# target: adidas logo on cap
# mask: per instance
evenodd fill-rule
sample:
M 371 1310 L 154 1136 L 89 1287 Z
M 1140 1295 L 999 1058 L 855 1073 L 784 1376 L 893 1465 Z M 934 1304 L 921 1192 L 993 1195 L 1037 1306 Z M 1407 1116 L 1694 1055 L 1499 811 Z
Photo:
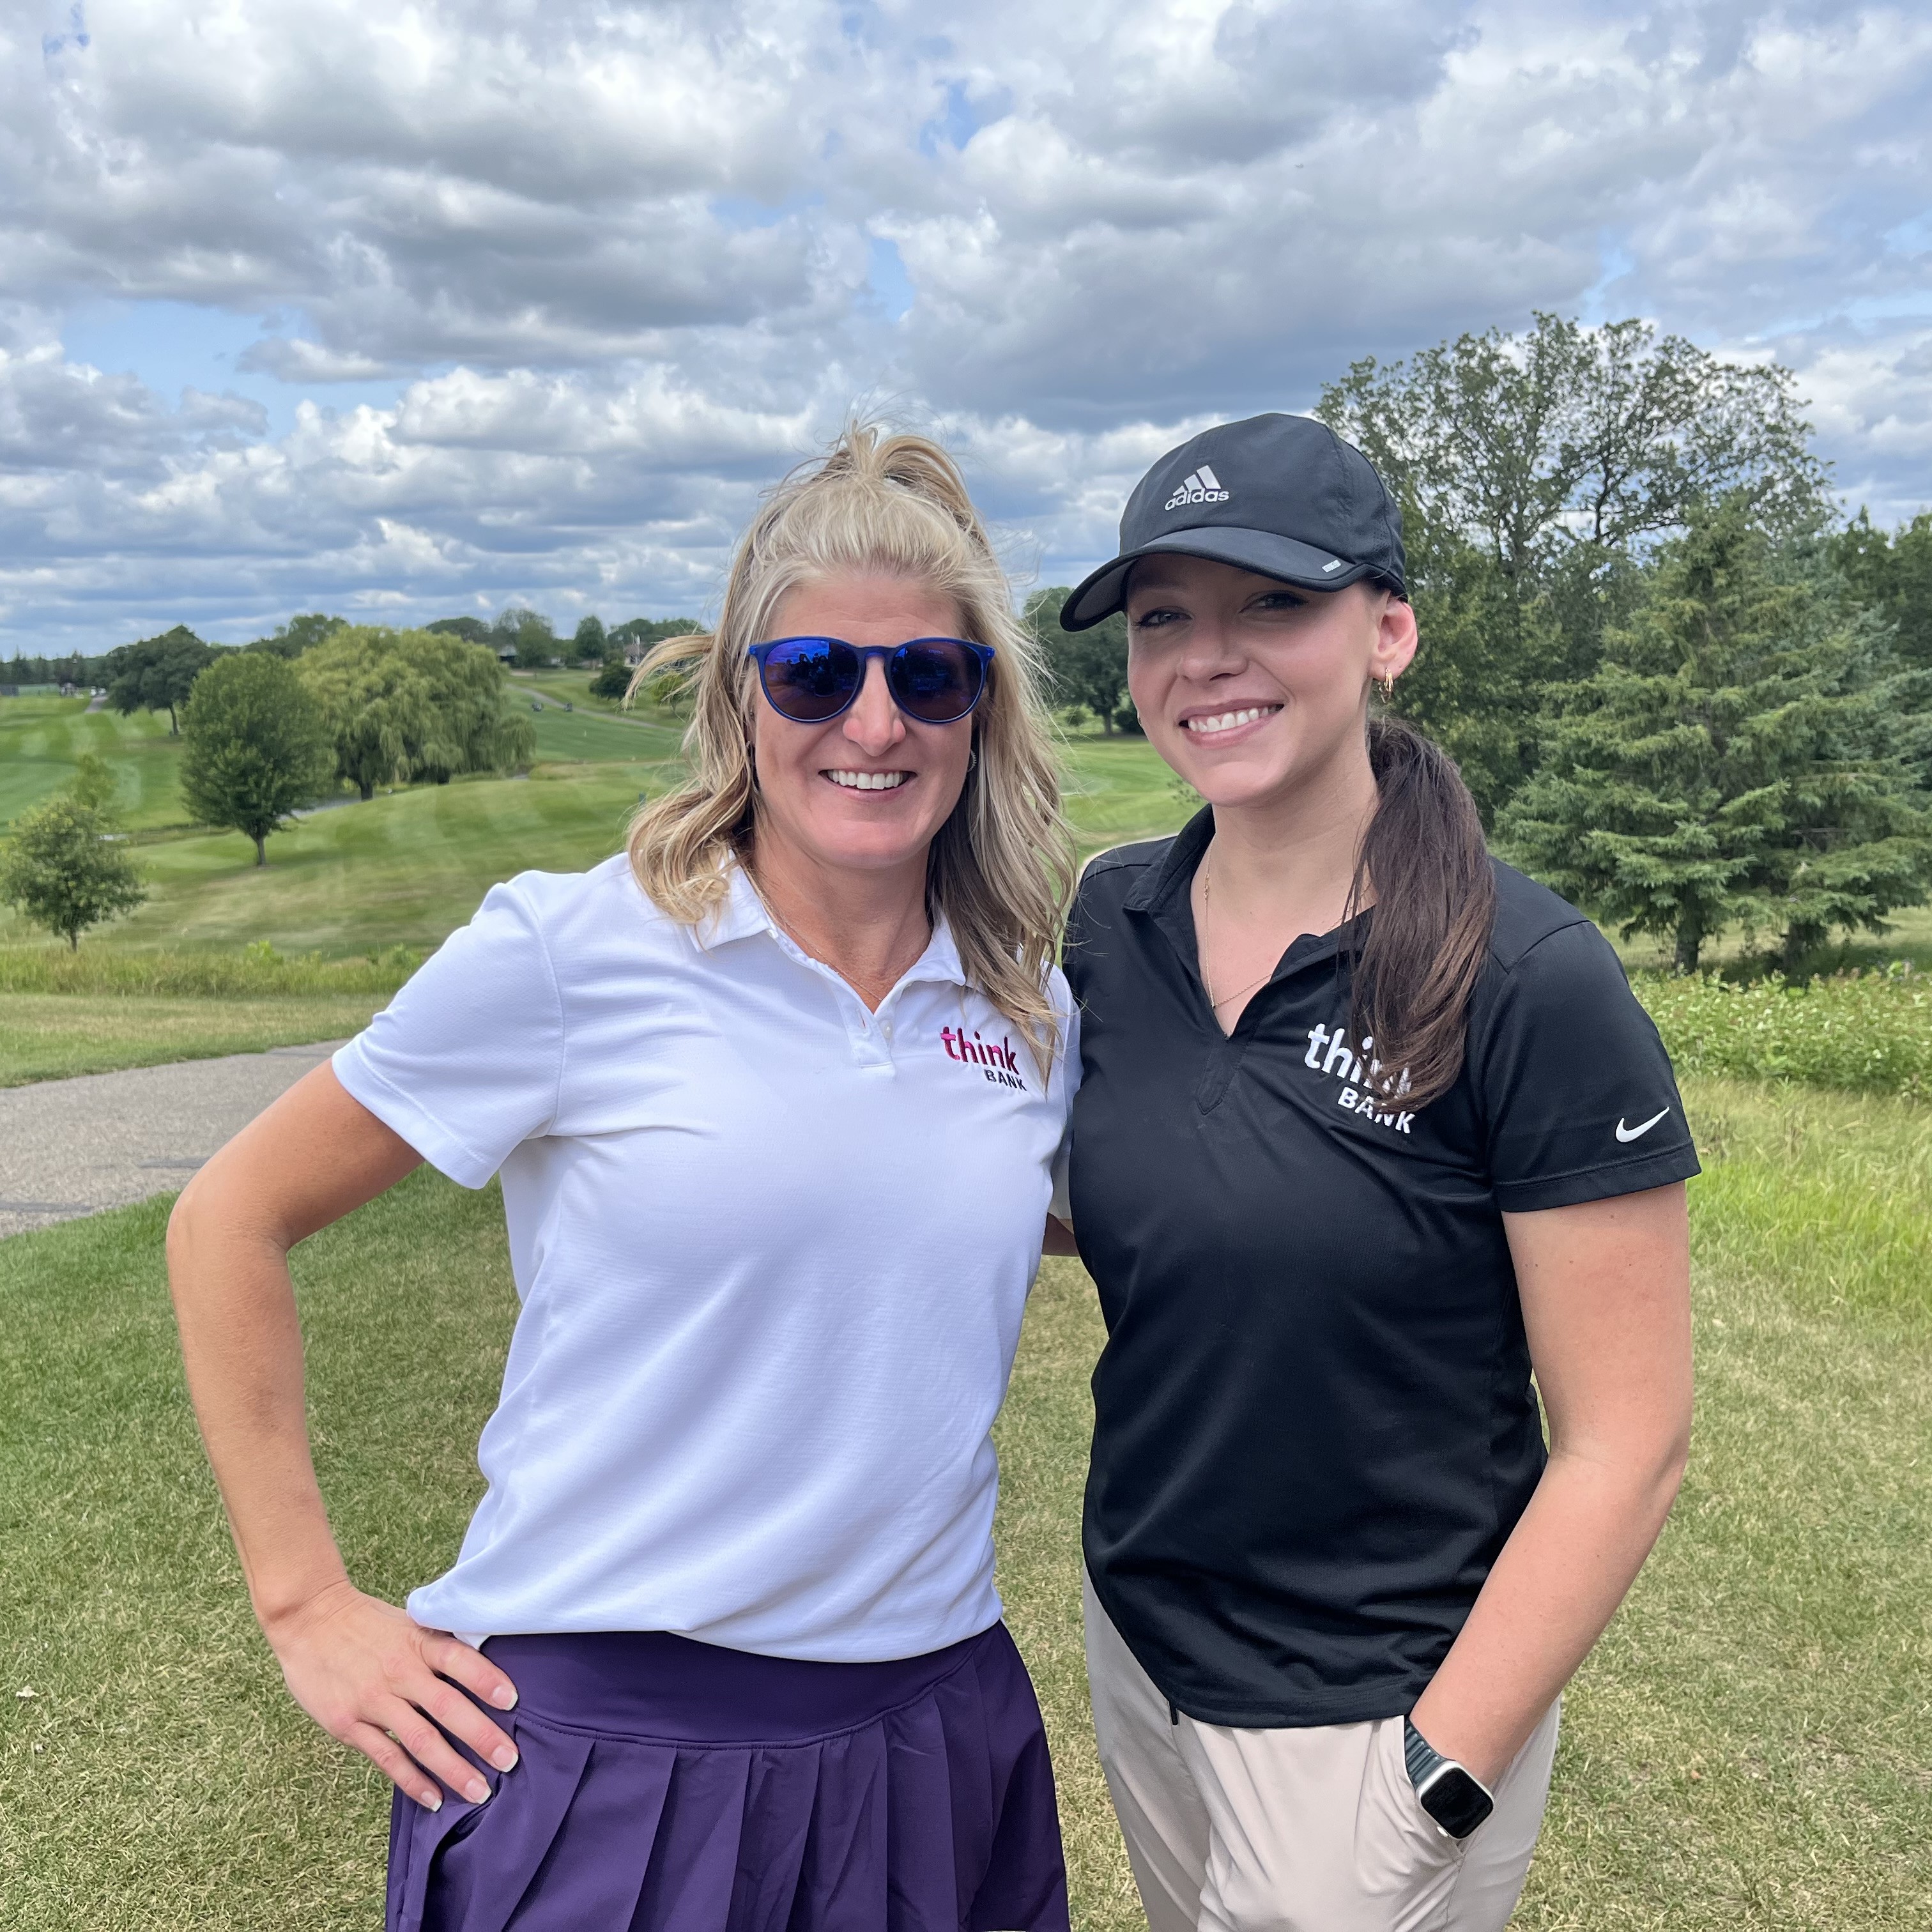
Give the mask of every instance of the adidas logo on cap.
M 1163 507 L 1170 511 L 1184 506 L 1229 500 L 1230 492 L 1222 487 L 1210 466 L 1203 464 L 1184 479 Z

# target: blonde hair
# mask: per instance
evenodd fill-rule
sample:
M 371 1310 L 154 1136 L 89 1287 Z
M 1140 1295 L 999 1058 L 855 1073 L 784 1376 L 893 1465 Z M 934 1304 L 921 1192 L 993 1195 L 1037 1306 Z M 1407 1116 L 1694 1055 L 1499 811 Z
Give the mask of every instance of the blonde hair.
M 1045 1072 L 1058 1046 L 1058 1023 L 1047 984 L 1072 879 L 1072 844 L 1060 808 L 1057 769 L 1042 701 L 1037 645 L 1013 614 L 1009 584 L 954 461 L 931 440 L 854 422 L 822 460 L 796 469 L 767 496 L 738 544 L 716 625 L 712 631 L 666 640 L 647 655 L 632 680 L 630 694 L 673 665 L 689 667 L 685 686 L 694 705 L 683 742 L 689 779 L 634 814 L 626 845 L 641 889 L 672 918 L 695 926 L 728 896 L 727 863 L 754 845 L 760 803 L 750 744 L 751 718 L 760 690 L 748 646 L 769 638 L 782 599 L 801 584 L 850 573 L 887 573 L 928 586 L 956 604 L 964 637 L 994 649 L 986 691 L 973 716 L 976 753 L 957 805 L 933 840 L 928 856 L 927 913 L 947 920 L 968 978 L 1021 1031 Z

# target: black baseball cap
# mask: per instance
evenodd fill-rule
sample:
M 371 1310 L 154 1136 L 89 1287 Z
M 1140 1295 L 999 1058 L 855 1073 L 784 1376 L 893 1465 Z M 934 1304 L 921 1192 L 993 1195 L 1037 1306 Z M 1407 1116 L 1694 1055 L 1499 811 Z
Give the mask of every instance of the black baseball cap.
M 1331 591 L 1370 578 L 1406 596 L 1406 567 L 1400 506 L 1362 452 L 1313 418 L 1274 412 L 1211 427 L 1168 453 L 1155 464 L 1130 496 L 1120 525 L 1120 554 L 1086 578 L 1066 598 L 1059 618 L 1066 631 L 1088 628 L 1123 608 L 1128 569 L 1142 556 L 1174 553 L 1231 564 L 1302 588 Z

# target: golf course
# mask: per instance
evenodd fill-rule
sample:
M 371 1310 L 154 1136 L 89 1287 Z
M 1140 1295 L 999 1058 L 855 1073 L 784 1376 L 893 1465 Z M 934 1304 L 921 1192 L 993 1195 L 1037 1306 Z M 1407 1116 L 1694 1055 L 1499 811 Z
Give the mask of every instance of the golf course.
M 1922 910 L 1844 951 L 1841 973 L 1804 989 L 1653 977 L 1654 949 L 1624 953 L 1678 1061 L 1706 1172 L 1691 1184 L 1700 1396 L 1690 1474 L 1658 1552 L 1570 1692 L 1544 1844 L 1515 1923 L 1534 1932 L 1885 1932 L 1932 1923 L 1932 1788 L 1924 1744 L 1932 1648 L 1926 1474 L 1932 1448 L 1932 921 Z M 184 1394 L 161 1259 L 167 1196 L 0 1241 L 0 1918 L 10 1932 L 367 1928 L 380 1918 L 388 1787 L 296 1710 L 256 1630 Z M 115 809 L 149 896 L 131 914 L 65 946 L 0 913 L 0 1085 L 341 1036 L 361 1026 L 496 881 L 526 869 L 579 870 L 618 849 L 629 814 L 679 773 L 679 722 L 598 703 L 580 674 L 518 674 L 538 740 L 530 768 L 331 802 L 269 838 L 265 868 L 248 838 L 186 821 L 165 713 L 118 716 L 76 698 L 0 699 L 0 830 L 98 754 L 116 776 Z M 392 1598 L 448 1562 L 479 1490 L 473 1444 L 494 1398 L 515 1309 L 497 1193 L 466 1193 L 427 1170 L 296 1251 L 318 1467 L 352 1576 Z M 1001 1424 L 1000 1586 L 1052 1733 L 1078 1925 L 1096 1932 L 1142 1924 L 1088 1732 L 1078 1624 L 1078 1508 L 1100 1316 L 1078 1262 L 1044 1263 Z M 1085 730 L 1064 739 L 1065 786 L 1082 854 L 1172 830 L 1192 808 L 1142 739 Z

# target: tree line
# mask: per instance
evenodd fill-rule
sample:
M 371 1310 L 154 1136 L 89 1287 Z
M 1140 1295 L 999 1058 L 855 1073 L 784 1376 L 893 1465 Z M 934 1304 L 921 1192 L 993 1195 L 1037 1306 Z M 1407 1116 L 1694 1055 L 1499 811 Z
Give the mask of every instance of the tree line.
M 1681 969 L 1696 970 L 1710 940 L 1733 928 L 1796 976 L 1837 932 L 1881 930 L 1887 914 L 1932 896 L 1932 512 L 1890 530 L 1838 514 L 1790 371 L 1728 362 L 1634 320 L 1597 327 L 1541 314 L 1526 332 L 1467 334 L 1394 363 L 1364 358 L 1322 391 L 1315 412 L 1369 454 L 1402 502 L 1411 591 L 1423 643 L 1394 703 L 1456 757 L 1498 848 L 1625 935 L 1662 938 Z M 432 782 L 526 758 L 530 725 L 502 705 L 500 664 L 596 666 L 592 689 L 618 698 L 632 680 L 625 653 L 698 626 L 686 620 L 581 620 L 566 640 L 537 611 L 514 606 L 490 624 L 465 616 L 400 632 L 307 613 L 238 652 L 218 652 L 183 628 L 72 666 L 122 710 L 164 710 L 192 740 L 193 703 L 218 658 L 238 717 L 245 680 L 288 742 L 272 759 L 184 758 L 199 812 L 249 792 L 249 826 L 276 824 L 268 766 L 301 772 L 301 785 Z M 1071 637 L 1057 624 L 1066 586 L 1037 589 L 1024 604 L 1060 706 L 1110 733 L 1138 729 L 1126 687 L 1127 633 L 1120 617 Z M 240 659 L 281 664 L 290 675 L 268 702 L 269 673 L 229 669 Z M 27 666 L 57 669 L 68 661 L 16 660 L 0 676 L 28 682 Z
M 1467 334 L 1393 364 L 1365 358 L 1323 390 L 1315 413 L 1366 453 L 1400 497 L 1420 648 L 1393 703 L 1456 757 L 1498 850 L 1627 937 L 1660 937 L 1687 971 L 1727 928 L 1798 976 L 1834 932 L 1881 929 L 1886 914 L 1932 896 L 1932 512 L 1892 530 L 1838 517 L 1789 370 L 1729 362 L 1635 320 L 1595 328 L 1544 314 L 1525 332 Z M 1132 728 L 1124 626 L 1066 636 L 1056 622 L 1065 587 L 1036 590 L 1026 607 L 1058 695 L 1112 728 Z
M 29 657 L 18 653 L 0 663 L 0 686 L 63 685 L 107 689 L 118 709 L 168 710 L 172 734 L 176 728 L 176 709 L 195 676 L 225 647 L 208 644 L 185 626 L 178 625 L 163 634 L 101 653 Z M 608 626 L 595 614 L 584 616 L 568 637 L 558 634 L 549 618 L 527 606 L 511 606 L 490 622 L 467 615 L 430 620 L 420 628 L 485 646 L 519 669 L 541 669 L 558 664 L 603 668 L 614 662 L 622 664 L 626 648 L 699 628 L 692 620 L 634 618 Z M 349 627 L 349 620 L 337 614 L 299 613 L 272 632 L 238 647 L 296 659 L 337 630 Z
M 625 651 L 696 628 L 689 620 L 635 619 L 610 628 L 587 616 L 566 643 L 538 612 L 514 606 L 491 625 L 459 616 L 412 628 L 355 625 L 338 616 L 300 613 L 270 634 L 241 647 L 215 647 L 183 626 L 91 660 L 14 660 L 9 682 L 86 681 L 101 684 L 114 710 L 165 713 L 182 747 L 178 778 L 184 808 L 194 823 L 243 832 L 265 866 L 267 839 L 302 808 L 348 786 L 366 802 L 380 785 L 446 782 L 462 773 L 511 771 L 529 764 L 536 746 L 530 715 L 511 704 L 503 664 L 596 665 L 592 688 L 621 696 L 631 680 Z M 0 898 L 76 946 L 83 930 L 139 904 L 146 895 L 126 850 L 111 769 L 89 754 L 67 787 L 18 820 L 0 852 Z

